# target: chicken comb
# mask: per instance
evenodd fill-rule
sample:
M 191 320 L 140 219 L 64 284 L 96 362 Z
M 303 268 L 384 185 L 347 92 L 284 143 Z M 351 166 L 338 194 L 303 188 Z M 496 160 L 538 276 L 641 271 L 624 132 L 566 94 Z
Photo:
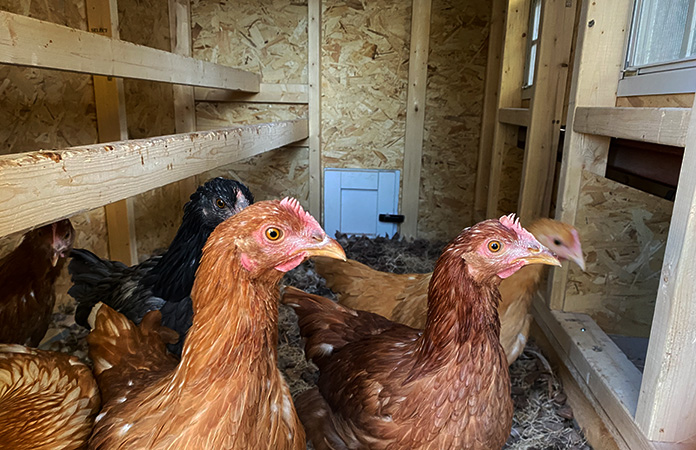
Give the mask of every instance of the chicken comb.
M 287 209 L 291 212 L 295 214 L 299 217 L 304 219 L 309 224 L 318 224 L 312 215 L 305 211 L 297 199 L 290 197 L 286 197 L 280 202 L 280 206 L 281 206 Z
M 515 231 L 520 238 L 531 238 L 536 242 L 536 238 L 529 232 L 520 225 L 519 217 L 515 217 L 514 212 L 506 216 L 502 216 L 499 220 L 501 224 L 511 230 Z

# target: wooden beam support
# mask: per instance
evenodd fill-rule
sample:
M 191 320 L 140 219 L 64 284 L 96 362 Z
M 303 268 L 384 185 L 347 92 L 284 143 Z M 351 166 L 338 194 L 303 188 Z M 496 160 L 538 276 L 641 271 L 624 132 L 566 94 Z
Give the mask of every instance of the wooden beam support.
M 691 108 L 645 108 L 623 107 L 577 107 L 573 127 L 574 132 L 601 136 L 621 138 L 673 146 L 682 147 L 686 145 L 687 131 L 691 113 Z
M 513 125 L 517 126 L 528 127 L 530 122 L 530 112 L 529 108 L 500 108 L 498 111 L 498 121 L 502 124 Z
M 125 94 L 122 78 L 93 75 L 99 142 L 108 142 L 128 140 L 127 121 L 125 105 Z M 109 259 L 122 262 L 129 266 L 138 263 L 136 234 L 134 216 L 134 203 L 132 198 L 127 198 L 104 206 L 108 239 Z M 116 0 L 86 0 L 87 23 L 89 30 L 100 35 L 119 39 L 118 12 Z
M 530 0 L 509 0 L 505 20 L 505 33 L 501 75 L 498 86 L 499 95 L 491 151 L 491 158 L 486 206 L 486 217 L 490 218 L 498 216 L 498 205 L 503 158 L 506 142 L 516 142 L 517 126 L 501 123 L 500 114 L 501 109 L 514 108 L 520 108 L 522 100 L 522 89 L 526 49 L 526 37 L 528 26 Z
M 572 40 L 578 0 L 547 0 L 542 3 L 540 37 L 528 126 L 525 144 L 524 159 L 517 211 L 519 216 L 528 222 L 539 217 L 548 217 L 553 187 L 556 160 L 569 66 Z
M 429 47 L 431 11 L 432 0 L 413 0 L 410 45 L 410 50 L 405 138 L 403 191 L 402 196 L 402 214 L 406 217 L 400 228 L 401 234 L 407 238 L 417 238 L 420 194 L 420 182 L 422 161 L 427 75 L 427 66 Z
M 322 147 L 321 134 L 321 62 L 322 22 L 322 0 L 308 0 L 308 108 L 309 130 L 309 211 L 315 218 L 322 218 L 322 184 L 321 151 Z
M 0 156 L 0 237 L 52 222 L 78 213 L 133 196 L 158 187 L 307 138 L 308 134 L 307 120 L 288 121 L 240 126 L 219 130 L 167 136 L 77 147 L 62 150 L 33 152 Z
M 590 317 L 584 314 L 550 311 L 541 297 L 536 297 L 533 303 L 532 314 L 558 355 L 604 420 L 620 447 L 627 450 L 646 450 L 655 448 L 645 437 L 634 422 L 633 418 L 639 394 L 641 375 L 637 368 L 627 359 L 625 355 L 597 325 Z
M 560 173 L 556 206 L 556 219 L 569 224 L 574 224 L 579 200 L 582 169 L 603 176 L 606 168 L 610 138 L 582 134 L 574 131 L 576 108 L 582 106 L 614 106 L 616 101 L 616 92 L 620 75 L 624 61 L 624 44 L 632 12 L 633 1 L 629 0 L 616 0 L 609 2 L 583 2 L 581 11 L 568 109 L 567 130 L 564 141 L 563 156 Z M 551 309 L 562 310 L 564 305 L 568 266 L 552 270 L 549 299 Z
M 505 14 L 508 0 L 493 0 L 489 33 L 487 62 L 485 78 L 483 106 L 479 148 L 473 212 L 474 223 L 486 219 L 486 206 L 492 151 L 493 136 L 496 123 L 496 112 L 498 108 L 498 85 L 501 74 L 501 60 L 504 34 Z
M 195 101 L 218 102 L 262 103 L 308 104 L 308 85 L 302 84 L 283 84 L 261 83 L 259 94 L 250 94 L 220 89 L 199 88 L 195 88 Z
M 693 385 L 696 368 L 696 291 L 693 284 L 696 279 L 696 242 L 693 237 L 696 233 L 696 154 L 696 101 L 692 108 L 685 148 L 665 252 L 642 384 L 636 420 L 649 439 L 671 442 L 691 442 L 696 449 L 696 390 Z
M 171 49 L 172 53 L 179 54 L 185 56 L 191 56 L 191 33 L 190 0 L 169 0 L 169 22 Z M 176 133 L 188 133 L 196 131 L 196 118 L 194 94 L 194 87 L 182 85 L 172 85 L 175 119 L 175 125 Z M 189 200 L 191 195 L 198 187 L 198 179 L 196 175 L 178 182 L 180 202 L 183 207 Z
M 70 71 L 89 74 L 132 78 L 204 87 L 229 89 L 255 93 L 259 91 L 260 75 L 163 51 L 23 16 L 0 11 L 0 63 Z

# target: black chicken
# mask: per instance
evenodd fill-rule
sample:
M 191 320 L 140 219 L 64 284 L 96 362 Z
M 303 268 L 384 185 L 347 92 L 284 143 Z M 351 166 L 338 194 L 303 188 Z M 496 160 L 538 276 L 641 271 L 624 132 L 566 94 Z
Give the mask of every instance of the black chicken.
M 246 186 L 236 181 L 222 178 L 215 178 L 200 186 L 184 207 L 183 221 L 176 235 L 164 254 L 152 257 L 140 264 L 129 267 L 120 262 L 105 260 L 84 249 L 73 249 L 68 269 L 74 285 L 67 291 L 77 302 L 75 319 L 78 324 L 88 327 L 87 319 L 94 305 L 101 301 L 123 314 L 137 325 L 146 313 L 152 310 L 162 310 L 162 324 L 178 332 L 180 336 L 179 342 L 168 347 L 174 354 L 180 355 L 184 337 L 192 322 L 193 309 L 189 295 L 200 260 L 203 245 L 216 226 L 253 203 L 253 196 Z

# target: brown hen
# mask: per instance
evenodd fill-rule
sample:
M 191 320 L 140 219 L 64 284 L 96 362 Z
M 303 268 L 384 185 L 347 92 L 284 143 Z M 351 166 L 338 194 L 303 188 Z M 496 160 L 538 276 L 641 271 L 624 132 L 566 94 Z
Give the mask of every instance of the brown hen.
M 311 441 L 318 450 L 331 449 L 413 450 L 418 449 L 500 449 L 509 435 L 512 417 L 509 376 L 505 356 L 499 342 L 498 302 L 500 298 L 497 287 L 500 281 L 527 264 L 536 263 L 560 265 L 557 259 L 529 233 L 508 217 L 486 221 L 465 230 L 445 248 L 436 265 L 429 287 L 427 321 L 422 332 L 369 312 L 355 311 L 324 298 L 288 288 L 281 300 L 294 308 L 298 315 L 301 333 L 306 339 L 305 353 L 320 367 L 318 388 L 307 391 L 298 398 L 296 405 Z
M 344 262 L 318 258 L 315 262 L 316 271 L 326 279 L 328 287 L 338 294 L 340 303 L 353 309 L 369 311 L 421 330 L 425 326 L 427 307 L 427 291 L 432 273 L 420 274 L 396 274 L 378 271 L 356 261 L 348 260 Z M 538 288 L 544 272 L 544 265 L 531 265 L 525 267 L 500 283 L 501 302 L 498 310 L 501 324 L 500 339 L 510 365 L 515 361 L 525 348 L 532 317 L 529 312 L 534 294 Z M 541 243 L 557 255 L 560 260 L 572 260 L 584 270 L 584 260 L 578 233 L 573 226 L 550 219 L 543 218 L 533 222 L 528 229 Z
M 29 231 L 18 247 L 0 261 L 0 339 L 0 343 L 9 343 L 26 344 L 33 347 L 38 346 L 49 326 L 56 298 L 54 288 L 54 284 L 62 269 L 73 242 L 74 229 L 67 219 Z
M 0 344 L 0 448 L 18 450 L 73 450 L 85 448 L 100 404 L 99 391 L 90 369 L 74 357 L 66 354 L 38 350 L 18 345 Z
M 305 449 L 305 435 L 294 408 L 287 385 L 276 365 L 277 357 L 278 284 L 283 274 L 311 256 L 345 258 L 342 247 L 327 236 L 315 220 L 293 199 L 255 203 L 217 226 L 206 242 L 191 294 L 194 312 L 193 322 L 184 345 L 180 363 L 175 368 L 163 355 L 155 356 L 151 364 L 134 356 L 138 349 L 129 346 L 148 341 L 148 352 L 164 351 L 162 333 L 146 323 L 146 330 L 133 328 L 126 333 L 139 333 L 143 335 L 132 339 L 123 336 L 126 329 L 122 319 L 114 317 L 114 312 L 104 307 L 97 312 L 95 326 L 90 337 L 90 353 L 99 372 L 99 382 L 107 380 L 121 390 L 112 389 L 96 424 L 90 443 L 90 449 L 294 449 Z M 123 345 L 122 353 L 127 356 L 119 360 L 118 349 Z

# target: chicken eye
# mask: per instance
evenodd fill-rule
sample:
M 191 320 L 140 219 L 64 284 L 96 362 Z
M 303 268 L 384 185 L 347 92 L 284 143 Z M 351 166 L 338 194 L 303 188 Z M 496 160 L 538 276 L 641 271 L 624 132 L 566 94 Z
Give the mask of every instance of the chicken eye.
M 553 243 L 555 244 L 553 245 L 559 246 L 563 243 L 558 239 L 554 239 Z
M 225 208 L 226 204 L 222 199 L 218 198 L 217 200 L 216 198 L 216 203 L 217 207 L 221 209 Z
M 282 233 L 280 229 L 274 227 L 270 227 L 265 230 L 265 235 L 269 240 L 274 241 L 279 240 L 282 235 Z
M 488 243 L 488 248 L 491 252 L 495 253 L 501 250 L 502 246 L 502 245 L 499 241 L 493 240 Z

